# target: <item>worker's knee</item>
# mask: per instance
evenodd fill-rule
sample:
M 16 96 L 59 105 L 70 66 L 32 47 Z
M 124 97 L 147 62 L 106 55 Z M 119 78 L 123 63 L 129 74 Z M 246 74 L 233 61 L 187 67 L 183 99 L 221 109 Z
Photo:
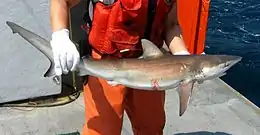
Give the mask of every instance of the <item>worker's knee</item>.
M 155 121 L 152 121 L 152 118 L 151 121 L 146 121 L 146 124 L 142 124 L 140 123 L 133 125 L 133 131 L 135 135 L 163 135 L 163 131 L 165 124 L 164 118 L 162 118 L 162 119 L 158 121 L 159 120 Z
M 126 111 L 131 121 L 134 133 L 139 135 L 162 135 L 165 124 L 165 112 L 164 108 L 165 94 L 164 92 L 148 92 L 136 90 L 132 90 L 132 94 L 131 92 L 127 97 L 126 104 Z

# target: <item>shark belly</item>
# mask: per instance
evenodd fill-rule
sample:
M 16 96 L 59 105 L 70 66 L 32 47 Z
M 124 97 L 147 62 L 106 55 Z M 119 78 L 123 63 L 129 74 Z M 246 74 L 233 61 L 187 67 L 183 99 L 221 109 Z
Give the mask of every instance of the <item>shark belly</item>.
M 119 79 L 121 80 L 117 80 L 115 81 L 119 83 L 117 84 L 121 84 L 128 87 L 136 89 L 154 90 L 162 90 L 173 89 L 179 86 L 180 85 L 180 81 L 178 80 L 170 80 L 164 81 L 148 80 L 149 79 L 140 81 L 139 80 L 137 81 L 130 81 L 126 79 Z
M 118 84 L 119 84 L 132 88 L 136 89 L 155 90 L 159 90 L 172 89 L 178 87 L 181 83 L 181 79 L 177 78 L 174 76 L 170 76 L 160 75 L 162 76 L 154 75 L 150 75 L 144 72 L 141 72 L 129 70 L 129 71 L 124 71 L 123 73 L 117 72 L 115 76 L 114 81 Z M 127 74 L 125 73 L 127 72 Z

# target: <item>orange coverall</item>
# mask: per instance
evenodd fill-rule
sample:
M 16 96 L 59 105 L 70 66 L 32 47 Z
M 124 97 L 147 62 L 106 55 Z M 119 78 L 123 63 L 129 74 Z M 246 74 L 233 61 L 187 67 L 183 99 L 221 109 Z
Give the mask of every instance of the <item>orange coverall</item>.
M 164 109 L 165 97 L 165 92 L 161 91 L 147 91 L 131 89 L 121 85 L 117 86 L 110 86 L 105 80 L 91 76 L 88 77 L 88 82 L 84 87 L 85 110 L 86 122 L 83 131 L 83 135 L 119 135 L 121 134 L 123 115 L 125 110 L 131 121 L 133 129 L 134 135 L 162 135 L 165 122 L 165 113 Z M 92 49 L 92 57 L 96 59 L 101 59 L 104 57 L 99 54 L 101 53 L 94 51 L 97 50 L 110 49 L 112 45 L 105 48 L 103 44 L 110 44 L 111 40 L 107 40 L 110 38 L 115 42 L 122 43 L 122 38 L 124 42 L 130 43 L 137 38 L 133 38 L 139 29 L 144 29 L 146 22 L 141 19 L 146 18 L 139 14 L 147 15 L 145 4 L 145 0 L 141 0 L 143 8 L 141 8 L 135 3 L 131 3 L 130 1 L 122 0 L 127 8 L 134 8 L 126 11 L 120 9 L 120 5 L 117 5 L 110 13 L 109 8 L 99 4 L 99 6 L 94 13 L 94 19 L 92 29 L 92 34 L 90 31 L 89 42 L 93 45 L 101 49 Z M 157 7 L 162 8 L 157 10 L 152 28 L 156 28 L 156 31 L 151 34 L 154 41 L 158 39 L 163 30 L 165 17 L 167 17 L 167 12 L 169 6 L 165 0 L 159 0 Z M 125 22 L 119 19 L 127 19 L 129 24 L 123 24 L 134 28 L 137 30 L 129 33 L 122 30 L 129 29 L 130 28 L 119 28 L 117 27 L 123 25 L 113 21 L 117 20 Z M 133 22 L 140 22 L 143 24 L 138 24 L 131 25 L 128 20 L 139 18 Z M 111 33 L 106 36 L 106 28 L 108 26 Z M 115 8 L 118 12 L 112 12 Z M 126 34 L 124 35 L 118 35 L 118 30 L 120 34 Z M 116 19 L 111 19 L 111 16 Z M 123 44 L 119 47 L 125 46 Z M 137 29 L 136 28 L 136 27 L 142 27 Z M 140 2 L 139 0 L 134 2 Z M 130 16 L 130 19 L 126 18 Z M 157 42 L 161 44 L 161 41 Z M 110 30 L 115 28 L 115 30 Z M 100 40 L 105 40 L 104 42 Z M 110 36 L 115 35 L 117 36 Z

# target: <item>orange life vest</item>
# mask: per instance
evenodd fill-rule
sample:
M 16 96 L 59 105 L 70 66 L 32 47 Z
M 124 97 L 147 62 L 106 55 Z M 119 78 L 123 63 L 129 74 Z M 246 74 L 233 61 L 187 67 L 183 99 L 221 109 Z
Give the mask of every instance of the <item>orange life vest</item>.
M 93 13 L 93 18 L 91 27 L 89 31 L 89 42 L 93 49 L 97 51 L 101 54 L 105 54 L 116 55 L 120 57 L 120 51 L 128 49 L 131 50 L 142 50 L 140 41 L 143 37 L 150 40 L 160 48 L 163 44 L 164 37 L 163 32 L 165 28 L 165 20 L 171 8 L 173 1 L 169 0 L 153 0 L 156 2 L 154 8 L 148 10 L 149 6 L 149 0 L 116 0 L 113 4 L 109 5 L 105 5 L 104 3 L 100 2 L 95 3 Z M 152 22 L 148 22 L 149 15 L 153 15 L 150 17 L 153 17 Z M 149 12 L 155 12 L 153 14 Z

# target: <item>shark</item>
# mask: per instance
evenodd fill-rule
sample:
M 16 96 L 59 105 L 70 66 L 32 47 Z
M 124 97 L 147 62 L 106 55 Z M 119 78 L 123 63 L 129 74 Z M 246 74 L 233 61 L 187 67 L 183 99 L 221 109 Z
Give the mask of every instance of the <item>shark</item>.
M 88 56 L 81 57 L 76 74 L 78 76 L 84 76 L 88 75 L 102 78 L 108 81 L 108 83 L 114 86 L 117 85 L 123 85 L 130 88 L 149 91 L 163 91 L 177 89 L 179 97 L 179 116 L 182 116 L 188 107 L 194 86 L 195 83 L 200 84 L 207 80 L 209 80 L 221 77 L 225 75 L 229 69 L 242 60 L 242 57 L 234 55 L 213 55 L 205 54 L 199 55 L 195 54 L 187 55 L 172 55 L 163 51 L 152 42 L 146 39 L 141 39 L 142 49 L 143 47 L 143 53 L 140 57 L 136 58 L 106 59 L 93 59 L 92 57 Z M 50 43 L 48 40 L 21 26 L 13 22 L 7 21 L 6 23 L 11 29 L 13 33 L 17 33 L 26 40 L 34 47 L 46 56 L 50 63 L 49 68 L 43 76 L 46 77 L 52 77 L 57 79 L 54 68 L 54 60 Z

